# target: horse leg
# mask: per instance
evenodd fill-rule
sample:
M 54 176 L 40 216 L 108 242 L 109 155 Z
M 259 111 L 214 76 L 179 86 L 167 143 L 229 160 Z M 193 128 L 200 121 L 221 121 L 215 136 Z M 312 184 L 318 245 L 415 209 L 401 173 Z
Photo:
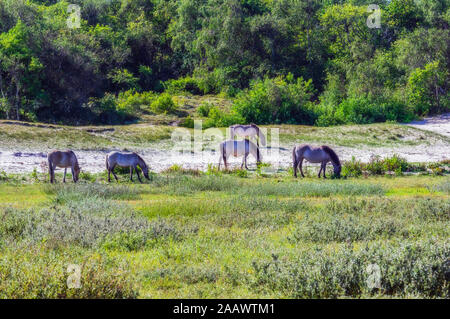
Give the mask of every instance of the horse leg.
M 138 177 L 138 178 L 140 182 L 141 184 L 142 182 L 141 178 L 139 172 L 139 171 L 136 165 L 134 168 Z
M 323 168 L 323 163 L 321 163 L 321 165 L 318 175 L 318 177 L 319 179 Z
M 52 164 L 49 160 L 48 163 L 49 171 L 50 183 L 53 183 L 52 170 Z
M 56 183 L 55 172 L 56 166 L 55 164 L 51 164 L 51 177 L 52 183 Z
M 293 164 L 293 173 L 295 178 L 297 178 L 297 174 L 298 162 L 295 156 L 294 155 Z
M 244 156 L 245 162 L 245 167 L 248 171 L 247 160 L 248 154 Z
M 298 166 L 299 164 L 300 173 L 301 171 L 301 175 L 304 179 L 305 176 L 303 172 L 302 166 L 303 162 L 303 158 L 301 158 L 301 161 L 300 159 Z
M 71 168 L 72 178 L 74 183 L 76 183 L 75 176 L 74 168 L 72 166 Z
M 130 166 L 130 180 L 133 181 L 133 166 Z
M 327 163 L 325 163 L 327 162 L 323 163 L 323 176 L 326 180 L 326 167 Z
M 110 168 L 112 173 L 116 180 L 117 183 L 118 181 L 118 179 L 115 173 L 114 174 L 114 169 L 116 165 L 114 165 Z
M 66 176 L 67 168 L 64 168 L 64 172 L 63 183 L 67 182 L 66 181 L 65 178 L 66 180 Z

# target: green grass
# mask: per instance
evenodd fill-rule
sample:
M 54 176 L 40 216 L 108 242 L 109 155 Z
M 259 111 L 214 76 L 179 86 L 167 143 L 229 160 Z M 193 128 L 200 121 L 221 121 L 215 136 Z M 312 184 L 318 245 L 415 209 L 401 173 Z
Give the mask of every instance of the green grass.
M 104 175 L 90 176 L 97 182 L 83 181 L 77 184 L 55 185 L 34 181 L 25 176 L 0 183 L 0 297 L 50 298 L 83 297 L 124 298 L 224 298 L 397 297 L 448 297 L 449 283 L 444 279 L 449 267 L 444 264 L 450 256 L 450 199 L 446 191 L 449 180 L 448 176 L 415 176 L 354 178 L 343 180 L 294 179 L 285 173 L 263 178 L 253 174 L 243 178 L 230 174 L 209 175 L 178 171 L 157 175 L 144 184 L 105 184 Z M 82 264 L 82 289 L 66 288 L 68 264 Z M 374 263 L 381 267 L 381 289 L 370 289 L 367 285 L 367 266 Z

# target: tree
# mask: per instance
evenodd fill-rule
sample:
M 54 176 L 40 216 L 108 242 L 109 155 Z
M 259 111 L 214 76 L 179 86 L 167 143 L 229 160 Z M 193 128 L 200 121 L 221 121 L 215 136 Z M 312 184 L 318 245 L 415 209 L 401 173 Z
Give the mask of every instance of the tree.
M 21 116 L 22 101 L 21 98 L 22 94 L 28 92 L 36 94 L 39 89 L 39 73 L 43 66 L 39 60 L 33 53 L 30 48 L 29 38 L 29 34 L 25 25 L 19 20 L 14 28 L 5 33 L 0 34 L 0 89 L 4 106 L 8 100 L 8 104 L 14 107 L 14 115 L 11 109 L 5 108 L 7 118 L 14 118 L 19 120 Z
M 421 115 L 434 114 L 441 112 L 450 110 L 450 95 L 448 89 L 448 70 L 442 68 L 437 61 L 425 65 L 425 68 L 418 68 L 412 72 L 409 78 L 407 89 L 409 102 L 414 106 L 416 112 Z

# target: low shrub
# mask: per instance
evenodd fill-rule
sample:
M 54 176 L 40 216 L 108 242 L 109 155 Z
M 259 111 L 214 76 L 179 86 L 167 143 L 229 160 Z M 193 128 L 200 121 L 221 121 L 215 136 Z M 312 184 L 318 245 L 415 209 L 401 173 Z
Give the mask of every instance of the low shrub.
M 118 111 L 125 112 L 130 114 L 134 114 L 149 110 L 152 103 L 156 99 L 156 94 L 149 91 L 140 93 L 134 90 L 124 91 L 119 93 L 117 97 L 117 107 L 116 107 Z
M 380 156 L 371 156 L 370 160 L 365 167 L 370 174 L 375 175 L 384 175 L 385 171 L 385 167 L 384 162 L 381 158 Z
M 69 200 L 77 199 L 81 199 L 89 197 L 95 197 L 105 199 L 120 199 L 129 200 L 138 198 L 141 191 L 139 188 L 131 185 L 109 185 L 94 183 L 86 183 L 82 184 L 49 185 L 48 184 L 43 187 L 45 193 L 55 195 L 55 202 L 59 203 L 63 203 Z
M 185 77 L 177 79 L 171 79 L 167 81 L 163 84 L 165 91 L 171 94 L 176 94 L 186 92 L 188 92 L 194 95 L 203 95 L 204 91 L 199 87 L 199 80 L 195 78 L 188 76 Z
M 294 234 L 295 241 L 330 242 L 334 241 L 339 242 L 368 241 L 383 238 L 389 238 L 397 235 L 401 237 L 407 238 L 408 232 L 399 221 L 384 218 L 380 219 L 370 218 L 364 218 L 359 215 L 353 216 L 344 216 L 340 215 L 335 217 L 326 216 L 327 218 L 317 219 L 306 219 L 299 224 L 297 230 Z
M 385 171 L 390 171 L 395 172 L 400 174 L 403 172 L 407 171 L 408 167 L 408 163 L 407 160 L 403 158 L 396 154 L 395 153 L 392 157 L 388 157 L 383 160 L 383 167 Z
M 138 290 L 129 273 L 127 264 L 107 256 L 95 254 L 85 255 L 81 258 L 76 251 L 70 250 L 63 253 L 53 250 L 48 250 L 41 246 L 27 246 L 26 247 L 3 250 L 0 259 L 0 298 L 24 299 L 35 298 L 102 298 L 121 299 L 138 297 Z M 73 273 L 68 272 L 68 267 L 72 264 L 80 265 L 80 288 L 69 288 L 68 283 L 69 276 Z
M 202 103 L 198 108 L 197 111 L 199 114 L 200 115 L 204 117 L 208 117 L 210 111 L 214 106 L 213 104 L 205 102 L 206 103 Z
M 446 181 L 444 182 L 436 185 L 431 188 L 435 191 L 444 192 L 442 193 L 450 194 L 450 181 Z
M 145 246 L 148 241 L 170 238 L 174 240 L 179 240 L 183 237 L 183 233 L 165 221 L 159 220 L 150 222 L 146 219 L 136 215 L 132 210 L 120 211 L 116 210 L 110 211 L 106 210 L 94 212 L 84 211 L 76 211 L 72 209 L 57 208 L 53 210 L 28 211 L 24 210 L 7 209 L 0 212 L 3 223 L 0 229 L 0 237 L 13 241 L 24 241 L 32 243 L 44 242 L 54 247 L 73 245 L 88 248 L 105 246 L 109 248 L 118 247 L 126 249 L 139 249 Z
M 346 178 L 347 177 L 358 177 L 362 175 L 364 164 L 353 156 L 351 161 L 344 161 L 342 164 L 342 168 L 341 173 L 342 177 Z
M 173 100 L 171 95 L 167 93 L 163 93 L 157 97 L 151 104 L 151 110 L 157 114 L 163 114 L 174 113 L 178 110 L 178 106 L 177 105 Z
M 215 127 L 227 127 L 234 124 L 242 124 L 245 122 L 242 116 L 233 110 L 228 112 L 222 110 L 215 106 L 214 106 L 209 109 L 208 115 L 208 119 L 204 122 L 204 128 Z
M 449 283 L 446 279 L 449 271 L 447 264 L 450 256 L 449 241 L 440 242 L 431 240 L 411 242 L 403 240 L 388 242 L 376 242 L 357 248 L 345 244 L 334 250 L 317 249 L 297 252 L 295 259 L 286 258 L 274 253 L 271 261 L 254 261 L 253 266 L 256 278 L 253 284 L 255 288 L 265 287 L 277 293 L 281 292 L 292 298 L 328 298 L 366 296 L 379 293 L 401 297 L 411 296 L 428 298 L 433 297 L 449 298 Z M 374 275 L 373 270 L 369 266 L 374 264 L 380 269 L 379 288 L 368 284 Z

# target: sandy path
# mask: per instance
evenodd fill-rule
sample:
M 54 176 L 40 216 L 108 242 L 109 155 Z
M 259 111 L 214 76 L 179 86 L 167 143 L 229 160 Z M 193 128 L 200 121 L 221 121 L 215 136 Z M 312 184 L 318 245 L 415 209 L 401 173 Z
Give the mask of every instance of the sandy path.
M 335 147 L 342 160 L 350 160 L 353 156 L 361 161 L 366 162 L 374 155 L 384 157 L 398 154 L 411 162 L 435 162 L 450 158 L 450 144 L 443 141 L 430 145 L 406 146 L 391 148 L 363 148 Z M 194 153 L 183 153 L 158 149 L 148 149 L 140 153 L 149 165 L 152 171 L 160 172 L 176 164 L 185 168 L 206 170 L 209 164 L 217 165 L 219 156 L 217 152 L 209 151 Z M 0 169 L 8 173 L 16 173 L 31 172 L 35 168 L 39 171 L 46 171 L 46 153 L 23 150 L 0 150 Z M 75 150 L 79 160 L 82 170 L 94 173 L 103 171 L 105 167 L 105 156 L 109 151 L 97 151 Z M 438 117 L 430 118 L 406 124 L 419 129 L 428 130 L 450 137 L 450 114 L 445 114 Z M 278 149 L 271 150 L 267 148 L 261 148 L 264 162 L 269 163 L 274 167 L 285 168 L 291 165 L 291 145 L 283 145 Z M 240 166 L 241 159 L 229 158 L 232 166 Z M 249 160 L 250 167 L 254 167 L 255 160 L 250 155 Z
M 406 124 L 419 129 L 431 131 L 445 136 L 450 137 L 450 113 L 446 113 L 439 116 L 426 118 L 421 121 L 416 121 Z

